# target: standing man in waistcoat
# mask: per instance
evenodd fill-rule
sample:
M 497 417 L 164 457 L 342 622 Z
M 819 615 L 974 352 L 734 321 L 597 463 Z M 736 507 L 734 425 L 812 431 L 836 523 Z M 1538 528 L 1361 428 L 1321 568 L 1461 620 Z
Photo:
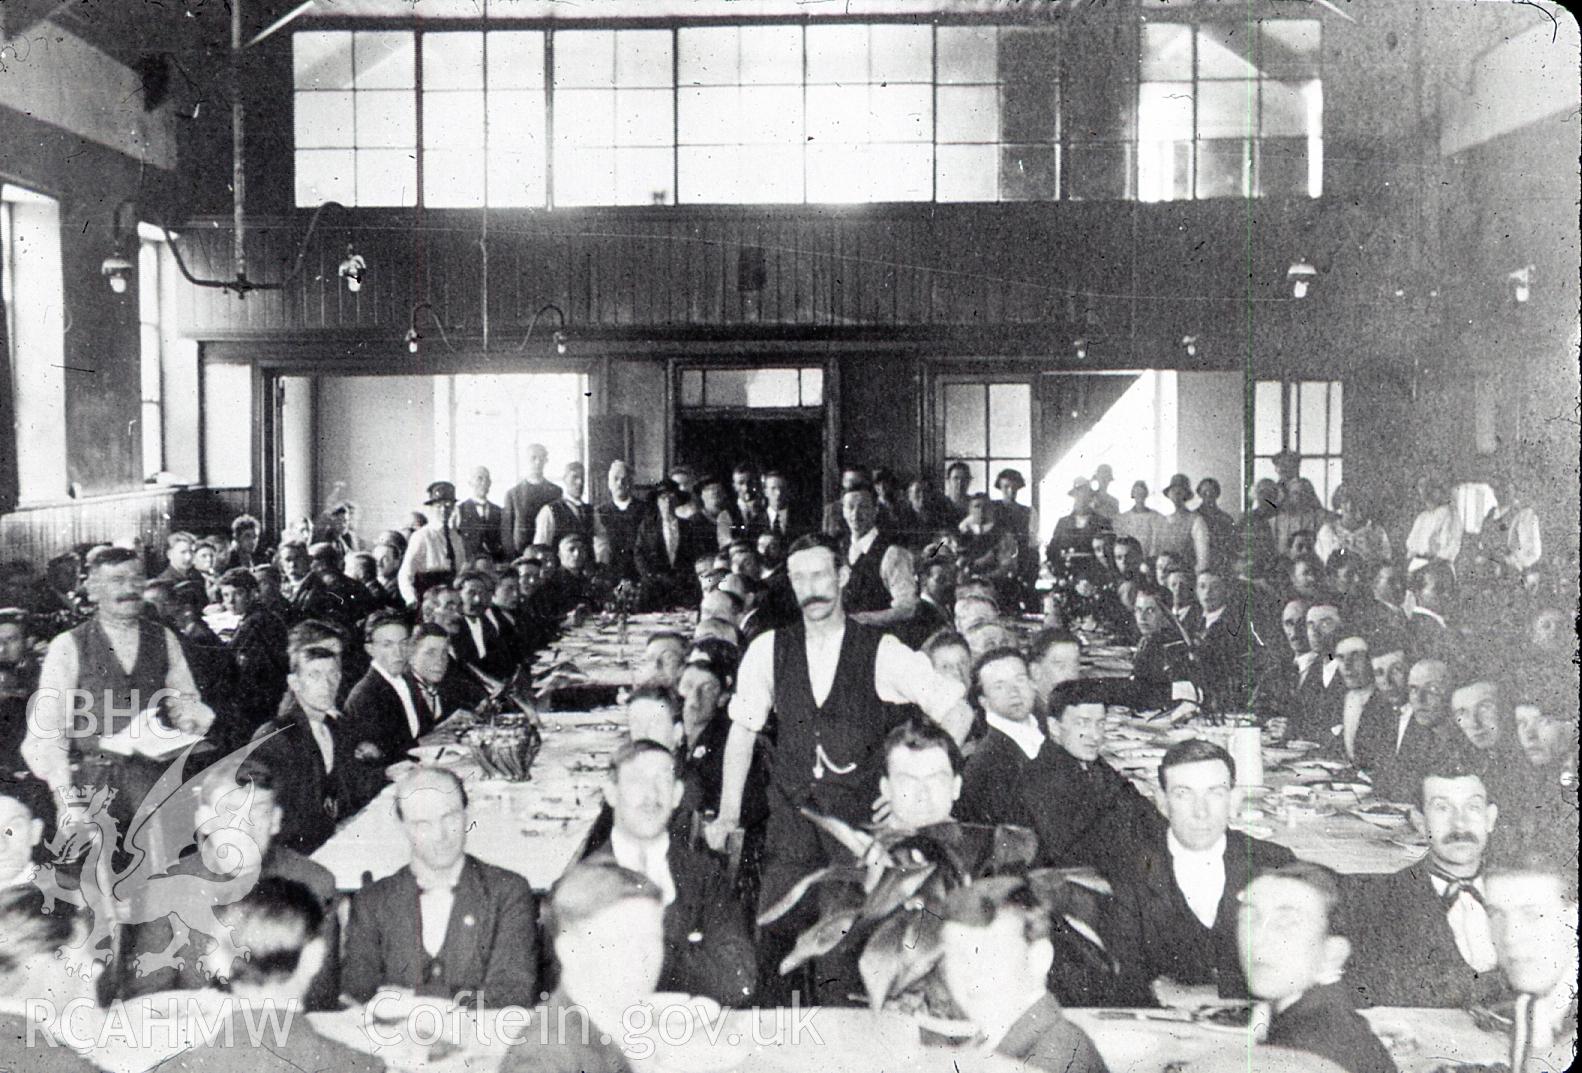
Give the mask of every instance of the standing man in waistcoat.
M 843 578 L 842 605 L 846 613 L 853 615 L 887 611 L 905 602 L 905 617 L 910 615 L 916 600 L 915 587 L 907 586 L 900 594 L 892 587 L 903 575 L 909 583 L 913 580 L 911 554 L 904 546 L 893 543 L 891 536 L 877 527 L 878 514 L 876 497 L 871 485 L 862 484 L 848 489 L 842 493 L 841 506 L 846 532 L 842 540 L 842 561 L 847 568 L 847 576 Z
M 563 474 L 564 490 L 562 495 L 541 507 L 537 516 L 533 543 L 553 547 L 557 546 L 560 538 L 568 533 L 577 532 L 591 546 L 594 524 L 593 509 L 583 499 L 585 484 L 585 469 L 581 462 L 573 461 L 568 463 Z
M 894 637 L 848 618 L 842 595 L 851 571 L 829 537 L 811 533 L 792 544 L 787 567 L 802 617 L 794 626 L 766 631 L 752 642 L 741 663 L 736 694 L 731 700 L 719 816 L 705 831 L 710 846 L 718 850 L 739 826 L 743 793 L 757 741 L 773 711 L 778 726 L 770 756 L 769 814 L 763 857 L 760 908 L 774 905 L 802 875 L 841 857 L 820 830 L 799 813 L 802 807 L 855 825 L 869 822 L 883 768 L 883 743 L 890 730 L 908 718 L 902 704 L 915 704 L 959 743 L 964 740 L 973 720 L 960 683 L 935 673 L 927 657 L 910 649 Z M 778 925 L 794 933 L 804 921 L 794 912 Z
M 123 730 L 138 712 L 159 703 L 162 690 L 175 694 L 168 709 L 180 713 L 177 724 L 201 734 L 209 728 L 189 721 L 204 709 L 176 634 L 143 614 L 144 573 L 138 553 L 127 548 L 102 548 L 89 557 L 85 587 L 96 609 L 93 617 L 49 643 L 21 750 L 28 767 L 58 792 L 73 783 L 72 763 L 86 761 L 80 779 L 94 779 L 91 770 L 102 758 L 110 763 L 105 774 L 118 789 L 114 808 L 129 817 L 152 783 L 132 768 L 145 763 L 136 758 L 112 759 L 99 751 L 100 739 Z

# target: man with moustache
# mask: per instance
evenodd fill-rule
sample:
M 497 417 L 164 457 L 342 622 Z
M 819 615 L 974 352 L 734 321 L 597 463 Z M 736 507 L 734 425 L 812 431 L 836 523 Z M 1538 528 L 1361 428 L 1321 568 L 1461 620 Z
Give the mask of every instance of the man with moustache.
M 1354 899 L 1354 956 L 1350 976 L 1361 998 L 1371 1005 L 1462 1008 L 1474 1002 L 1486 1002 L 1497 989 L 1496 957 L 1487 910 L 1483 868 L 1500 812 L 1478 770 L 1477 762 L 1463 749 L 1443 750 L 1429 766 L 1419 785 L 1412 824 L 1429 839 L 1428 855 L 1421 861 L 1396 873 L 1359 879 Z
M 501 516 L 501 542 L 507 555 L 518 555 L 533 543 L 534 530 L 539 514 L 543 507 L 561 498 L 562 489 L 543 477 L 548 458 L 547 448 L 535 442 L 527 447 L 526 473 L 522 480 L 507 492 Z
M 644 506 L 633 497 L 631 470 L 625 460 L 616 460 L 610 464 L 607 476 L 608 502 L 599 504 L 594 511 L 594 544 L 596 561 L 605 566 L 615 580 L 636 580 L 640 577 L 636 556 L 639 529 L 645 515 Z
M 914 704 L 961 742 L 973 721 L 960 684 L 935 672 L 927 657 L 905 647 L 898 639 L 848 618 L 842 598 L 850 570 L 840 549 L 827 537 L 809 534 L 793 543 L 787 565 L 802 619 L 790 627 L 766 631 L 753 641 L 743 657 L 729 711 L 732 726 L 727 740 L 719 816 L 706 830 L 710 846 L 719 851 L 740 824 L 743 795 L 757 740 L 773 712 L 778 726 L 771 755 L 770 813 L 765 843 L 760 905 L 768 906 L 779 900 L 802 875 L 840 857 L 842 851 L 800 812 L 805 807 L 855 825 L 870 821 L 883 761 L 881 745 L 889 731 L 906 719 L 895 705 Z
M 1408 800 L 1412 798 L 1431 758 L 1443 749 L 1459 744 L 1460 732 L 1449 712 L 1450 678 L 1448 666 L 1441 660 L 1423 658 L 1412 665 L 1406 675 L 1405 702 L 1399 706 L 1396 722 L 1393 755 L 1373 772 L 1376 793 L 1387 800 Z

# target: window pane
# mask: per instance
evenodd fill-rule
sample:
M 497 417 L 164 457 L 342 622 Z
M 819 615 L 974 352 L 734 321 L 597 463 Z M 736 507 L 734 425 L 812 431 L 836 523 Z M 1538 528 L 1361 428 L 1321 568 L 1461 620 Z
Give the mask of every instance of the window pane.
M 735 150 L 738 172 L 735 200 L 742 203 L 768 203 L 799 202 L 803 200 L 802 174 L 802 156 L 799 146 L 745 146 Z
M 557 145 L 555 156 L 555 181 L 554 200 L 557 205 L 597 205 L 613 203 L 615 188 L 615 161 L 613 148 L 573 148 Z
M 485 97 L 482 91 L 427 92 L 423 92 L 424 126 L 424 144 L 427 149 L 451 148 L 481 150 L 484 146 Z
M 542 90 L 544 83 L 544 51 L 543 34 L 536 31 L 500 31 L 487 34 L 487 74 L 490 89 L 519 89 Z
M 1259 457 L 1254 460 L 1252 472 L 1252 480 L 1255 486 L 1257 481 L 1263 479 L 1278 480 L 1278 475 L 1271 458 L 1265 457 Z M 1252 494 L 1251 487 L 1247 491 L 1247 496 L 1250 500 Z
M 531 90 L 501 91 L 492 89 L 487 93 L 488 137 L 491 148 L 518 150 L 533 149 L 542 154 L 545 135 L 545 119 L 544 92 Z
M 1325 459 L 1317 457 L 1302 457 L 1299 466 L 1299 476 L 1305 478 L 1311 482 L 1321 502 L 1329 502 L 1328 491 L 1326 487 L 1327 467 Z
M 741 58 L 740 63 L 741 81 L 746 84 L 800 84 L 802 80 L 803 48 L 801 26 L 745 26 L 740 29 Z
M 625 87 L 672 87 L 673 81 L 671 32 L 666 30 L 623 30 L 616 33 L 615 76 L 617 85 Z
M 737 203 L 740 195 L 739 168 L 740 149 L 733 146 L 713 146 L 701 147 L 683 146 L 677 150 L 678 188 L 678 202 L 688 204 Z
M 1129 142 L 1135 135 L 1136 91 L 1132 73 L 1138 69 L 1138 40 L 1134 21 L 1089 19 L 1074 21 L 1066 27 L 1062 51 L 1062 109 L 1066 135 L 1073 143 L 1083 141 L 1107 143 Z
M 295 145 L 300 149 L 352 146 L 355 134 L 354 94 L 350 92 L 305 92 L 294 95 L 294 131 Z
M 1131 149 L 1128 145 L 1073 144 L 1065 149 L 1063 156 L 1067 178 L 1067 194 L 1073 199 L 1120 200 L 1128 197 L 1131 173 L 1130 158 Z
M 870 25 L 870 63 L 869 80 L 878 83 L 916 82 L 925 83 L 932 81 L 932 28 L 927 25 L 881 24 Z
M 615 93 L 611 89 L 559 90 L 554 96 L 555 118 L 555 135 L 557 143 L 567 146 L 607 147 L 614 145 Z
M 1196 196 L 1202 198 L 1250 196 L 1250 143 L 1241 139 L 1202 140 L 1197 145 Z
M 806 367 L 801 369 L 800 373 L 801 393 L 800 391 L 801 405 L 807 407 L 823 405 L 823 369 L 818 367 Z
M 935 198 L 940 201 L 967 202 L 992 202 L 999 199 L 998 169 L 999 147 L 993 144 L 983 145 L 941 145 L 936 148 L 936 177 Z
M 412 89 L 415 85 L 415 49 L 414 36 L 411 32 L 358 31 L 355 35 L 355 87 L 360 90 L 369 89 Z
M 482 90 L 484 82 L 483 34 L 476 32 L 443 32 L 439 33 L 425 33 L 422 39 L 425 94 L 431 90 Z
M 1317 75 L 1321 41 L 1321 31 L 1319 20 L 1280 19 L 1262 21 L 1261 26 L 1261 44 L 1260 67 L 1267 77 L 1308 77 Z
M 1216 22 L 1198 26 L 1198 77 L 1206 79 L 1228 79 L 1249 80 L 1256 79 L 1258 72 L 1250 61 L 1252 46 L 1252 33 L 1243 22 Z
M 615 187 L 615 203 L 625 205 L 669 204 L 674 200 L 672 190 L 674 174 L 673 149 L 661 148 L 620 148 L 615 151 L 616 178 Z
M 1327 382 L 1304 382 L 1300 383 L 1300 435 L 1298 451 L 1304 455 L 1325 453 L 1328 426 L 1327 407 Z
M 989 452 L 996 455 L 1028 455 L 1031 451 L 1031 386 L 1024 384 L 993 384 L 988 387 L 990 421 Z
M 1057 45 L 1058 39 L 1054 33 L 1038 30 L 1006 29 L 1001 32 L 999 56 L 999 73 L 1003 82 L 1021 87 L 1047 87 L 1057 84 L 1059 76 Z
M 1051 80 L 1037 83 L 1007 83 L 1000 90 L 1001 116 L 1001 138 L 1013 142 L 1055 142 L 1059 135 L 1059 84 Z
M 614 84 L 615 68 L 615 52 L 614 31 L 557 31 L 553 37 L 554 58 L 554 82 L 556 86 L 595 87 L 608 87 Z
M 293 53 L 294 85 L 299 89 L 340 90 L 352 88 L 353 83 L 353 66 L 352 59 L 353 35 L 349 32 L 313 32 L 304 31 L 293 34 Z
M 853 86 L 820 86 L 807 88 L 807 138 L 812 148 L 834 142 L 862 142 L 868 139 L 868 116 L 867 87 L 861 84 Z
M 683 370 L 681 378 L 681 384 L 682 406 L 702 406 L 704 400 L 703 391 L 703 373 L 698 370 Z
M 1256 455 L 1273 455 L 1281 450 L 1281 405 L 1282 393 L 1280 381 L 1256 381 L 1254 388 L 1253 435 L 1253 450 Z
M 799 389 L 798 370 L 794 368 L 763 368 L 747 370 L 707 370 L 707 402 L 710 407 L 730 406 L 759 408 L 776 407 L 795 407 L 799 405 Z
M 491 148 L 488 157 L 488 204 L 505 207 L 542 207 L 546 201 L 546 191 L 544 151 L 541 146 L 528 153 L 522 153 Z
M 671 146 L 674 140 L 672 91 L 643 89 L 639 90 L 621 90 L 616 93 L 614 144 L 620 146 Z
M 941 85 L 949 84 L 992 83 L 997 79 L 996 47 L 997 31 L 992 27 L 962 26 L 941 26 L 935 31 L 937 78 Z
M 738 139 L 746 143 L 782 143 L 800 148 L 804 134 L 802 90 L 800 86 L 745 86 L 740 90 Z
M 1306 136 L 1309 132 L 1309 82 L 1284 82 L 1269 80 L 1261 84 L 1262 102 L 1262 119 L 1260 131 L 1264 136 Z
M 1008 145 L 1001 148 L 1000 195 L 1004 200 L 1056 200 L 1059 192 L 1059 147 L 1051 145 L 1023 146 Z
M 868 79 L 868 40 L 867 27 L 860 25 L 819 25 L 807 27 L 805 33 L 807 79 L 809 83 L 865 83 Z
M 474 149 L 442 149 L 424 151 L 424 203 L 434 207 L 480 207 L 485 203 L 484 174 L 478 167 L 478 151 Z
M 1201 138 L 1241 138 L 1255 135 L 1257 122 L 1256 99 L 1256 82 L 1206 82 L 1198 84 L 1197 115 L 1197 135 Z
M 1338 458 L 1330 458 L 1326 464 L 1326 486 L 1322 493 L 1325 503 L 1330 503 L 1335 489 L 1343 481 L 1343 461 Z
M 677 142 L 684 145 L 722 145 L 734 141 L 739 127 L 738 105 L 740 91 L 734 86 L 720 87 L 684 87 L 679 90 L 677 102 Z
M 1191 82 L 1146 82 L 1139 85 L 1138 135 L 1140 140 L 1149 142 L 1187 140 L 1193 137 L 1193 87 Z
M 394 150 L 358 150 L 357 155 L 356 199 L 358 204 L 371 206 L 382 205 L 409 206 L 416 203 L 416 162 L 410 149 Z
M 677 79 L 680 86 L 719 86 L 736 84 L 739 78 L 740 28 L 730 26 L 681 28 L 678 33 Z
M 869 86 L 870 134 L 873 142 L 895 142 L 928 141 L 932 136 L 932 88 L 926 85 L 893 84 Z
M 1329 403 L 1330 420 L 1328 450 L 1332 454 L 1339 454 L 1342 450 L 1342 429 L 1343 425 L 1342 396 L 1343 382 L 1336 381 L 1330 384 Z
M 987 433 L 985 423 L 986 387 L 982 384 L 944 384 L 944 431 L 944 452 L 950 456 L 981 455 L 985 452 Z
M 1192 74 L 1192 27 L 1185 24 L 1149 24 L 1142 27 L 1141 77 L 1149 80 L 1190 78 Z
M 375 91 L 355 93 L 356 131 L 356 144 L 359 149 L 369 147 L 410 148 L 415 147 L 415 96 L 409 91 Z
M 935 137 L 941 143 L 993 143 L 999 135 L 998 103 L 995 86 L 941 86 L 937 91 L 938 114 Z
M 295 183 L 296 201 L 298 205 L 317 205 L 329 199 L 350 205 L 357 203 L 355 178 L 355 151 L 348 149 L 338 150 L 298 150 L 295 155 Z
M 1309 140 L 1297 138 L 1264 139 L 1257 144 L 1258 160 L 1258 196 L 1301 196 L 1309 194 Z

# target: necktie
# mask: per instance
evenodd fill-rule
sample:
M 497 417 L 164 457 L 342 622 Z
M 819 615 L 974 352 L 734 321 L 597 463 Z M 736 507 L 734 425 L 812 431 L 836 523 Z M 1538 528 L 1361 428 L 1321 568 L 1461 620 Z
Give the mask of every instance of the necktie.
M 772 525 L 773 532 L 778 536 L 784 537 L 783 512 L 776 511 Z
M 436 689 L 426 683 L 420 683 L 420 689 L 429 713 L 431 722 L 438 722 L 442 717 L 442 709 L 439 695 Z
M 445 553 L 446 569 L 454 575 L 456 564 L 454 551 L 451 541 L 450 533 L 448 529 L 441 529 L 441 538 Z
M 1440 899 L 1445 912 L 1449 912 L 1459 898 L 1464 893 L 1472 897 L 1481 905 L 1485 904 L 1483 895 L 1474 884 L 1481 872 L 1465 878 L 1451 876 L 1430 864 L 1429 873 L 1446 884 L 1446 888 Z

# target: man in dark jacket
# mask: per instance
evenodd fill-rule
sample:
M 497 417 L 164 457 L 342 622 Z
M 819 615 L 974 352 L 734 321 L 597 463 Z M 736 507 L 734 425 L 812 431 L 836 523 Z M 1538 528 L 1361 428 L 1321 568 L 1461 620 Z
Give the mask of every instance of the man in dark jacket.
M 1123 974 L 1123 1005 L 1147 1005 L 1170 996 L 1175 984 L 1204 990 L 1203 1000 L 1246 997 L 1246 985 L 1236 948 L 1237 897 L 1255 873 L 1292 862 L 1290 850 L 1228 830 L 1236 774 L 1233 760 L 1222 747 L 1195 738 L 1172 746 L 1160 763 L 1159 776 L 1169 827 L 1162 840 L 1137 845 L 1117 874 L 1106 938 Z
M 278 837 L 281 845 L 309 855 L 332 836 L 337 821 L 345 813 L 343 782 L 351 762 L 351 753 L 332 725 L 341 678 L 340 658 L 332 648 L 311 646 L 293 652 L 287 681 L 291 699 L 282 713 L 259 728 L 254 738 L 268 738 L 256 754 L 280 775 L 275 796 L 282 810 L 282 824 Z

